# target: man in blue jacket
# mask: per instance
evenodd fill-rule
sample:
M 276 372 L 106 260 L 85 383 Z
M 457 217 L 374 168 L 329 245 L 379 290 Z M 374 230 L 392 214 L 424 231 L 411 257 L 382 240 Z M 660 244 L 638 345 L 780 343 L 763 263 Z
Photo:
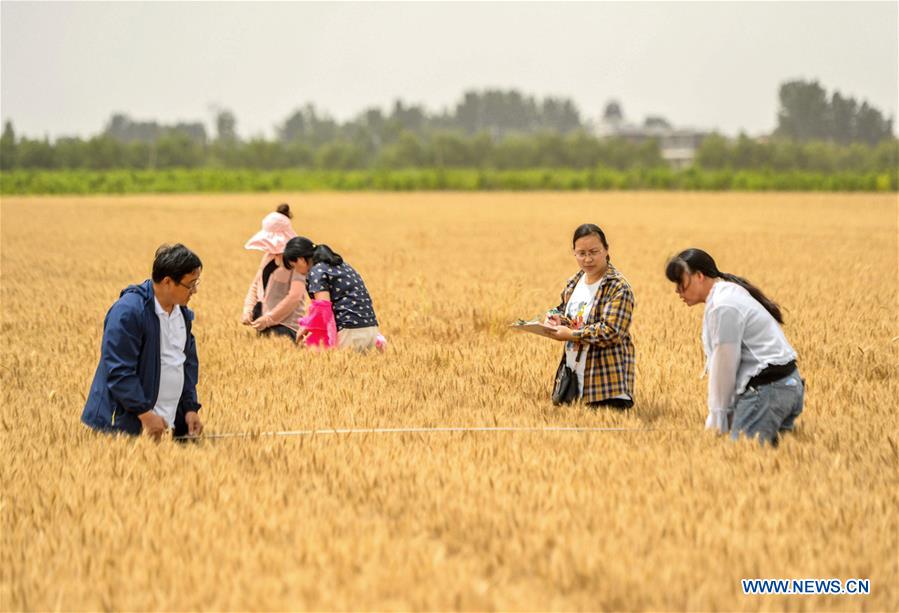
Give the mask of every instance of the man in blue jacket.
M 186 306 L 198 287 L 203 266 L 198 256 L 182 244 L 160 246 L 155 255 L 151 280 L 125 288 L 106 315 L 99 363 L 81 418 L 83 423 L 96 430 L 140 435 L 141 431 L 158 439 L 171 428 L 175 436 L 200 435 L 203 427 L 197 412 L 200 407 L 197 397 L 198 360 L 192 328 L 193 312 Z

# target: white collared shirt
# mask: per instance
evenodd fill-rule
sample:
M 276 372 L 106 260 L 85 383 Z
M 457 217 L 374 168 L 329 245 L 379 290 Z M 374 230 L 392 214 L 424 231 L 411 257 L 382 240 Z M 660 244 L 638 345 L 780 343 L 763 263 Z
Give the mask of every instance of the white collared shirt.
M 162 417 L 169 428 L 173 428 L 178 405 L 183 391 L 184 381 L 184 363 L 186 359 L 185 348 L 187 339 L 185 323 L 181 308 L 176 304 L 173 308 L 171 314 L 165 312 L 154 296 L 155 310 L 160 322 L 160 384 L 156 403 L 152 411 Z
M 718 281 L 713 286 L 706 300 L 702 333 L 703 346 L 706 357 L 706 370 L 709 374 L 708 399 L 709 415 L 705 427 L 718 429 L 721 433 L 729 431 L 729 412 L 736 396 L 744 392 L 750 379 L 770 365 L 784 365 L 797 358 L 797 354 L 788 342 L 781 327 L 769 312 L 741 286 L 727 281 Z

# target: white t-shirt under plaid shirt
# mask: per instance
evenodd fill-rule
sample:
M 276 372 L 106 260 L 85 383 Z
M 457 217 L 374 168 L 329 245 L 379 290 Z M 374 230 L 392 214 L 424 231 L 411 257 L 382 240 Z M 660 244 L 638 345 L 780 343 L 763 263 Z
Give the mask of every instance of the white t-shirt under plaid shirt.
M 565 308 L 565 315 L 571 320 L 573 329 L 580 329 L 591 312 L 598 289 L 601 283 L 601 279 L 589 285 L 584 274 L 579 280 Z M 565 347 L 566 365 L 577 373 L 579 396 L 583 394 L 583 384 L 586 360 L 585 349 L 581 351 L 580 361 L 576 359 L 581 348 L 580 343 L 566 342 Z

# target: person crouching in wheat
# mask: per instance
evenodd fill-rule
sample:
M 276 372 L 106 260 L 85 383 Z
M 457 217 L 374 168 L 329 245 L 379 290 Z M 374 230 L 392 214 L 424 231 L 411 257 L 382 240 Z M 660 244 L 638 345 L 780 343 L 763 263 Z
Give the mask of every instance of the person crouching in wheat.
M 668 280 L 675 284 L 675 290 L 687 306 L 705 303 L 702 338 L 706 359 L 706 371 L 709 375 L 707 428 L 723 434 L 729 432 L 734 440 L 743 434 L 777 446 L 779 433 L 793 430 L 795 419 L 803 410 L 804 384 L 796 365 L 797 354 L 788 342 L 781 327 L 783 319 L 780 307 L 745 279 L 719 271 L 713 258 L 703 250 L 693 248 L 684 251 L 668 261 L 665 273 Z
M 282 336 L 295 341 L 298 328 L 297 320 L 305 314 L 305 277 L 283 265 L 283 253 L 288 240 L 297 236 L 291 225 L 292 214 L 287 203 L 278 206 L 275 212 L 270 213 L 262 220 L 262 229 L 249 239 L 245 245 L 245 249 L 262 251 L 263 255 L 257 271 L 246 295 L 241 320 L 241 324 L 253 327 L 259 336 Z
M 555 326 L 552 338 L 565 343 L 565 350 L 558 368 L 553 393 L 553 403 L 568 404 L 580 398 L 591 408 L 607 407 L 624 410 L 634 405 L 635 363 L 635 349 L 629 332 L 635 301 L 631 287 L 622 274 L 611 264 L 606 237 L 602 229 L 593 224 L 583 224 L 576 229 L 572 240 L 574 256 L 580 270 L 569 279 L 562 293 L 560 305 L 548 313 L 544 323 Z
M 372 349 L 384 350 L 387 341 L 380 332 L 371 297 L 365 284 L 358 272 L 327 245 L 317 244 L 305 237 L 296 237 L 287 242 L 284 252 L 284 266 L 305 276 L 307 293 L 312 300 L 309 310 L 318 314 L 326 312 L 325 318 L 334 328 L 335 338 L 328 334 L 320 346 L 350 348 L 362 353 Z M 298 344 L 316 345 L 317 341 L 312 329 L 307 326 L 312 322 L 301 320 L 297 340 Z
M 201 406 L 197 399 L 198 363 L 195 338 L 192 332 L 193 312 L 186 306 L 199 289 L 202 262 L 197 255 L 182 244 L 163 245 L 157 249 L 152 269 L 152 278 L 124 289 L 105 317 L 99 363 L 80 420 L 94 430 L 134 435 L 145 434 L 158 439 L 171 428 L 176 437 L 200 435 L 204 427 L 197 413 Z

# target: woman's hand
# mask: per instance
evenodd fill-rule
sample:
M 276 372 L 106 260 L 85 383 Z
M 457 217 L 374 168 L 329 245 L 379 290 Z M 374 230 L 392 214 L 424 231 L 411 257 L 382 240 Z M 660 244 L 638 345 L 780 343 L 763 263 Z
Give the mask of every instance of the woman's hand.
M 299 345 L 305 345 L 305 341 L 307 337 L 311 334 L 311 330 L 308 329 L 302 326 L 299 327 L 296 338 L 296 343 Z
M 251 325 L 252 321 L 252 313 L 250 312 L 246 312 L 242 314 L 242 316 L 239 322 L 243 325 Z
M 574 335 L 574 331 L 566 326 L 558 326 L 554 332 L 551 335 L 552 338 L 559 341 L 571 341 L 575 340 Z
M 274 324 L 270 316 L 264 315 L 249 323 L 256 331 L 261 331 L 270 327 Z

